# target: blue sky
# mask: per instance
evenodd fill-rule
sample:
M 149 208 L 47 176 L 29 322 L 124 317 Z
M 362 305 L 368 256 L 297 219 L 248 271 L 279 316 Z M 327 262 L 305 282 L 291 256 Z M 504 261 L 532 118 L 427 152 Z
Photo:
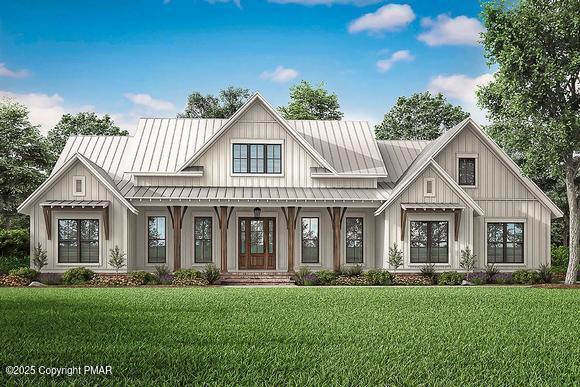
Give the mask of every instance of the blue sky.
M 315 82 L 325 81 L 328 89 L 337 93 L 346 119 L 367 119 L 376 124 L 399 96 L 423 90 L 442 91 L 454 102 L 463 106 L 481 121 L 484 115 L 474 106 L 473 92 L 476 86 L 489 80 L 491 71 L 487 67 L 477 37 L 482 28 L 479 20 L 480 4 L 476 1 L 456 0 L 388 2 L 369 0 L 336 0 L 206 1 L 201 0 L 87 1 L 17 1 L 1 0 L 0 21 L 0 95 L 17 99 L 28 105 L 34 122 L 42 125 L 44 131 L 51 127 L 63 113 L 87 110 L 111 114 L 118 124 L 130 130 L 134 129 L 140 116 L 173 116 L 183 108 L 187 95 L 194 90 L 214 94 L 227 85 L 242 86 L 261 93 L 275 106 L 287 103 L 289 86 L 303 79 Z

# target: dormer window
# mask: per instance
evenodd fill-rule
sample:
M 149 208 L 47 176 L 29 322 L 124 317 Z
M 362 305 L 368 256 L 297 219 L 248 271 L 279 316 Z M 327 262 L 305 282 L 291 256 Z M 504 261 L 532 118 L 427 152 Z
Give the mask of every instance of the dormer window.
M 85 196 L 85 177 L 83 176 L 74 176 L 73 179 L 73 196 Z
M 250 143 L 232 143 L 232 170 L 233 174 L 282 174 L 282 144 L 278 143 L 274 144 Z

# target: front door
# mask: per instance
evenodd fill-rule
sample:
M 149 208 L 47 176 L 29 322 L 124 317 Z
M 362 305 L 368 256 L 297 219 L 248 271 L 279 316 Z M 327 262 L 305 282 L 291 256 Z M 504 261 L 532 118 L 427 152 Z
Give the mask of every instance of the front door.
M 246 270 L 265 269 L 272 270 L 276 268 L 276 237 L 275 233 L 276 229 L 276 222 L 275 218 L 263 217 L 265 218 L 239 218 L 238 223 L 238 268 L 242 270 Z

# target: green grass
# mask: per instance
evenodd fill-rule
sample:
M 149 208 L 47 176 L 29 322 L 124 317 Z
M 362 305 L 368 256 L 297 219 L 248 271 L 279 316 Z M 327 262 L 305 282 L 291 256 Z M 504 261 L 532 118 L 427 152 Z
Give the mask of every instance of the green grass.
M 2 370 L 0 384 L 46 384 L 51 383 L 124 384 L 297 385 L 580 385 L 580 293 L 576 290 L 555 290 L 524 288 L 123 288 L 119 289 L 49 288 L 45 289 L 0 289 L 0 364 L 48 366 L 112 365 L 113 376 L 50 377 L 30 376 L 7 377 Z

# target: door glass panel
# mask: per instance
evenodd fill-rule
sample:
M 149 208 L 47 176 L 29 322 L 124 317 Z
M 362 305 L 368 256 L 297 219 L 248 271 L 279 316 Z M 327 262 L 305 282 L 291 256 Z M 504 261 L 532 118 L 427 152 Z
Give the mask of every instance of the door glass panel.
M 240 223 L 240 253 L 245 254 L 246 250 L 246 227 L 246 223 L 243 219 Z
M 250 237 L 251 253 L 264 253 L 264 222 L 261 220 L 250 220 Z
M 269 221 L 268 230 L 268 242 L 269 240 L 268 247 L 268 251 L 271 255 L 274 251 L 274 238 L 275 240 L 274 231 L 274 221 L 272 220 Z

